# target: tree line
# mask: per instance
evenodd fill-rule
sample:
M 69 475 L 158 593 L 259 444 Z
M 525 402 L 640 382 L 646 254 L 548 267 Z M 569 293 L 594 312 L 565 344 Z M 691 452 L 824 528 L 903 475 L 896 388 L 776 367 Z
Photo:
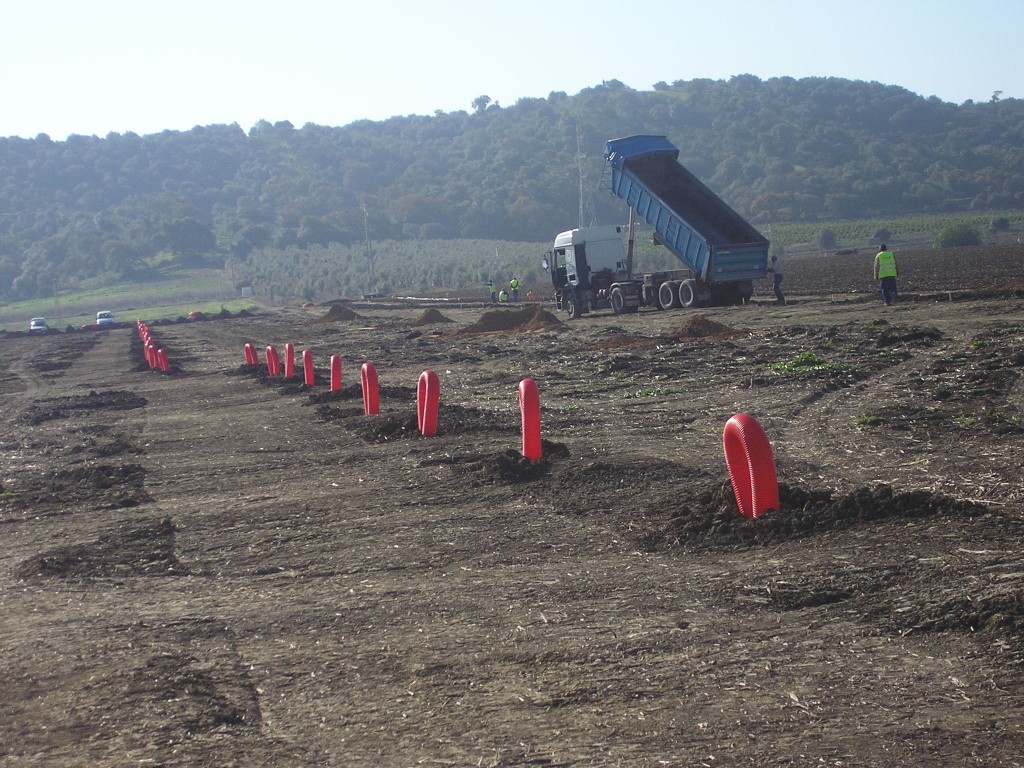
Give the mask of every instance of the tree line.
M 570 96 L 560 91 L 502 107 L 482 95 L 465 111 L 357 122 L 341 127 L 260 122 L 247 131 L 235 123 L 148 135 L 69 136 L 67 140 L 0 138 L 0 299 L 43 297 L 104 273 L 112 280 L 143 280 L 153 271 L 156 254 L 169 254 L 178 265 L 228 265 L 239 280 L 287 273 L 298 253 L 334 271 L 340 285 L 370 285 L 363 258 L 383 243 L 479 240 L 540 243 L 577 224 L 621 222 L 625 206 L 603 188 L 603 146 L 608 139 L 638 133 L 667 135 L 680 150 L 680 161 L 759 228 L 783 222 L 995 210 L 1024 209 L 1024 100 L 993 97 L 989 102 L 956 105 L 917 95 L 899 87 L 833 78 L 759 78 L 745 74 L 728 79 L 663 82 L 644 92 L 612 80 Z M 481 278 L 468 248 L 451 248 L 471 261 L 448 266 L 443 280 L 454 286 Z M 373 279 L 401 289 L 403 259 L 381 260 Z M 308 274 L 297 291 L 316 290 L 316 280 Z M 429 265 L 415 270 L 420 279 L 432 273 Z

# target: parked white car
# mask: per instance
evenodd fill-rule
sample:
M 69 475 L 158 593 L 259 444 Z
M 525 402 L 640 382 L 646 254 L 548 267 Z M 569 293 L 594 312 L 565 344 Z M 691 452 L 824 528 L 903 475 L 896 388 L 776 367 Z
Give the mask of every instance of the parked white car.
M 95 324 L 100 327 L 111 325 L 115 322 L 113 314 L 111 311 L 105 310 L 97 312 Z
M 29 328 L 29 332 L 44 333 L 49 332 L 49 327 L 46 318 L 38 317 L 30 319 Z

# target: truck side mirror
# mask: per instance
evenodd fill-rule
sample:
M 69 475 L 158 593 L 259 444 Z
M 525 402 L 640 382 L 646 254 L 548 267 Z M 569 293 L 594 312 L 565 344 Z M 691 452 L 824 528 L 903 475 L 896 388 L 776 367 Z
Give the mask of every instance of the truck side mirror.
M 541 263 L 542 267 L 545 271 L 549 269 L 549 262 L 547 258 L 542 258 L 542 262 Z

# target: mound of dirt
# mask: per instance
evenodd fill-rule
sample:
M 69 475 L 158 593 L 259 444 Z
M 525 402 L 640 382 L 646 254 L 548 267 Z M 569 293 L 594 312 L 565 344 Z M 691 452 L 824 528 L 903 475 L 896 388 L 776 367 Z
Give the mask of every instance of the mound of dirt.
M 531 482 L 547 476 L 554 463 L 564 460 L 569 456 L 569 450 L 566 445 L 544 439 L 542 443 L 542 452 L 540 460 L 534 461 L 527 459 L 517 450 L 511 449 L 495 454 L 461 456 L 424 460 L 420 466 L 449 465 L 458 474 L 466 474 L 474 477 L 473 484 L 514 484 Z
M 316 414 L 320 420 L 328 423 L 342 421 L 364 440 L 373 442 L 420 437 L 415 411 L 414 392 L 410 387 L 407 395 L 400 398 L 406 401 L 404 412 L 384 413 L 365 417 L 362 408 L 350 407 L 331 407 L 323 397 L 316 399 Z M 496 432 L 513 432 L 515 425 L 496 418 L 494 414 L 480 409 L 445 403 L 439 410 L 436 435 L 487 431 Z
M 551 330 L 561 327 L 562 323 L 553 315 L 539 306 L 521 308 L 493 310 L 484 313 L 477 322 L 459 331 L 456 336 L 476 335 L 497 332 L 516 332 L 546 330 Z
M 71 578 L 164 575 L 188 573 L 174 555 L 176 527 L 169 517 L 157 522 L 124 524 L 113 534 L 89 543 L 66 545 L 43 552 L 24 561 L 17 567 L 16 574 L 21 578 Z
M 593 343 L 593 349 L 607 351 L 614 350 L 651 348 L 665 342 L 657 337 L 641 336 L 634 333 L 630 333 L 620 328 L 608 328 L 605 338 Z
M 669 338 L 680 339 L 689 339 L 713 337 L 720 338 L 728 338 L 736 336 L 738 332 L 726 325 L 707 318 L 699 314 L 694 314 L 684 323 L 669 334 Z
M 49 504 L 59 505 L 77 501 L 87 501 L 102 508 L 111 509 L 134 507 L 152 500 L 145 488 L 146 469 L 138 464 L 117 465 L 97 464 L 65 469 L 58 472 L 46 473 L 26 480 L 24 485 L 8 503 L 20 507 L 36 507 Z
M 692 507 L 684 505 L 665 520 L 664 512 L 672 499 L 653 499 L 646 516 L 646 524 L 631 525 L 630 531 L 639 545 L 650 551 L 706 549 L 711 550 L 733 550 L 772 545 L 830 531 L 843 530 L 863 523 L 894 519 L 909 521 L 941 515 L 975 518 L 991 512 L 985 505 L 955 499 L 926 491 L 895 493 L 890 486 L 864 487 L 837 498 L 828 490 L 812 491 L 779 483 L 780 510 L 768 512 L 754 520 L 739 515 L 730 483 L 709 485 L 695 499 Z
M 872 323 L 868 335 L 875 345 L 882 348 L 890 348 L 900 345 L 920 347 L 933 347 L 944 338 L 944 334 L 936 328 L 930 327 L 905 326 L 893 327 L 882 318 Z
M 360 383 L 343 385 L 339 390 L 333 391 L 330 390 L 318 392 L 310 392 L 306 405 L 318 405 L 353 399 L 362 399 L 362 388 Z
M 93 390 L 87 395 L 73 395 L 65 397 L 40 399 L 26 409 L 23 419 L 28 423 L 35 426 L 47 421 L 67 418 L 73 413 L 78 413 L 104 410 L 125 411 L 143 407 L 148 403 L 144 397 L 125 390 L 108 390 L 100 393 Z
M 521 326 L 520 330 L 530 331 L 545 330 L 556 330 L 562 326 L 562 322 L 551 313 L 539 306 L 537 306 L 533 314 L 527 322 Z
M 320 323 L 327 323 L 341 321 L 347 321 L 361 319 L 360 315 L 348 307 L 340 305 L 332 305 L 328 313 L 313 322 Z
M 439 323 L 451 323 L 453 321 L 435 308 L 429 308 L 424 311 L 422 315 L 411 324 L 415 327 Z
M 386 442 L 408 438 L 421 438 L 415 408 L 413 407 L 412 412 L 403 414 L 385 414 L 373 416 L 367 416 L 361 415 L 361 409 L 352 415 L 351 421 L 347 424 L 359 437 L 368 442 Z M 439 423 L 436 435 L 443 435 L 444 431 Z M 317 414 L 324 418 L 324 412 L 319 410 Z

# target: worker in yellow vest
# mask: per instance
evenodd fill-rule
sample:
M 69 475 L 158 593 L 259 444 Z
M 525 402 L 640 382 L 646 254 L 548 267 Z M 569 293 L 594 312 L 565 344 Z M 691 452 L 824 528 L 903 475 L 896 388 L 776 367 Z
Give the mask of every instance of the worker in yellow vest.
M 888 306 L 894 303 L 897 297 L 897 286 L 896 281 L 898 274 L 898 270 L 894 254 L 888 249 L 887 245 L 882 243 L 874 261 L 874 279 L 880 281 L 883 302 Z
M 512 277 L 509 282 L 509 286 L 512 299 L 513 302 L 518 302 L 519 298 L 519 282 L 516 277 Z

